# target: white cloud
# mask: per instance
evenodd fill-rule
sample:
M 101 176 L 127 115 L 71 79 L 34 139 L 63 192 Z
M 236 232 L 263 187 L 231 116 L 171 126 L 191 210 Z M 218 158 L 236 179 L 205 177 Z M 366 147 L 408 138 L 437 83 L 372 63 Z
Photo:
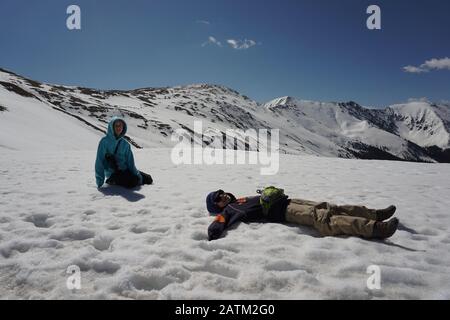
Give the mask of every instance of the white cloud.
M 248 39 L 242 40 L 228 39 L 227 42 L 233 49 L 241 50 L 244 49 L 248 49 L 251 47 L 256 45 L 256 42 L 253 40 L 246 40 Z
M 424 97 L 420 98 L 410 98 L 409 97 L 408 102 L 426 102 L 430 103 L 430 100 L 428 98 Z
M 406 72 L 411 73 L 421 73 L 428 72 L 429 70 L 421 68 L 422 67 L 409 66 L 405 66 L 404 68 L 403 66 L 403 70 Z
M 437 69 L 439 70 L 446 69 L 450 70 L 450 58 L 446 57 L 447 58 L 439 59 L 432 59 L 427 61 L 422 65 L 430 69 Z
M 261 43 L 257 43 L 253 40 L 250 40 L 246 39 L 242 40 L 228 39 L 226 41 L 231 48 L 238 50 L 245 50 L 250 48 L 256 45 L 261 45 Z M 222 42 L 218 40 L 214 37 L 213 36 L 209 36 L 207 41 L 202 44 L 202 47 L 212 44 L 212 45 L 216 45 L 220 47 L 223 47 Z
M 450 70 L 450 58 L 446 57 L 447 58 L 435 59 L 435 58 L 426 61 L 418 67 L 412 66 L 407 66 L 403 67 L 404 72 L 415 73 L 422 73 L 431 71 L 436 70 Z
M 202 44 L 202 48 L 203 47 L 209 44 L 218 45 L 216 46 L 222 47 L 222 43 L 219 41 L 214 37 L 213 36 L 209 36 L 207 41 Z
M 210 25 L 210 22 L 205 20 L 197 20 L 196 23 L 205 24 L 206 25 Z

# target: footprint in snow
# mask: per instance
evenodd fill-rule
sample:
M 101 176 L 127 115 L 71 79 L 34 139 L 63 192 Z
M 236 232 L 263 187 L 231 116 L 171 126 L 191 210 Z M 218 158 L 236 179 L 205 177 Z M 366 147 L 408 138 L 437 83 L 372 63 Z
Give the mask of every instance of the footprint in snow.
M 198 241 L 207 240 L 208 240 L 208 236 L 207 236 L 206 232 L 202 232 L 198 231 L 191 234 L 191 239 Z
M 139 209 L 141 210 L 137 211 L 137 214 L 142 215 L 144 215 L 151 214 L 151 210 L 147 209 Z
M 25 219 L 26 222 L 30 222 L 34 224 L 36 226 L 34 227 L 43 228 L 48 228 L 53 224 L 48 221 L 49 215 L 44 213 L 42 214 L 33 214 L 29 216 Z
M 155 228 L 148 230 L 149 232 L 158 233 L 165 233 L 169 231 L 171 229 L 168 227 L 158 227 L 160 228 Z
M 149 230 L 146 227 L 142 226 L 134 226 L 129 230 L 132 232 L 136 234 L 141 234 L 146 232 Z
M 75 240 L 80 241 L 92 238 L 95 236 L 95 232 L 91 230 L 84 228 L 69 228 L 64 230 L 63 230 L 56 233 L 51 236 L 50 238 L 56 240 L 62 241 L 66 241 Z
M 105 235 L 99 235 L 94 238 L 93 243 L 94 248 L 95 248 L 100 251 L 104 251 L 109 249 L 111 245 L 111 242 L 115 239 L 111 236 Z

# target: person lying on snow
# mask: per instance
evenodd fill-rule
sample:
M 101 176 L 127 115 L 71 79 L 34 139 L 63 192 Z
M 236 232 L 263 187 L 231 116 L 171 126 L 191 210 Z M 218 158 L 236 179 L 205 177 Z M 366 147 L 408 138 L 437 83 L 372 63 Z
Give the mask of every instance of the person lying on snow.
M 261 195 L 237 199 L 233 194 L 220 190 L 209 193 L 206 199 L 207 208 L 210 214 L 216 217 L 208 229 L 208 237 L 209 241 L 219 239 L 224 231 L 237 222 L 262 222 L 291 223 L 313 227 L 323 236 L 337 236 L 342 235 L 362 237 L 368 239 L 385 239 L 391 237 L 397 229 L 399 221 L 396 217 L 386 222 L 382 222 L 395 214 L 396 207 L 392 205 L 384 209 L 369 209 L 364 206 L 344 205 L 340 206 L 326 202 L 317 202 L 299 199 L 288 199 L 283 190 L 273 187 L 269 187 L 258 191 Z
M 107 133 L 100 141 L 98 148 L 95 166 L 96 183 L 99 189 L 104 183 L 105 177 L 107 178 L 106 183 L 112 185 L 119 185 L 128 188 L 133 188 L 139 185 L 146 184 L 152 184 L 153 181 L 150 175 L 137 170 L 135 166 L 133 154 L 129 143 L 124 138 L 127 131 L 127 127 L 126 123 L 122 118 L 114 117 L 109 123 Z

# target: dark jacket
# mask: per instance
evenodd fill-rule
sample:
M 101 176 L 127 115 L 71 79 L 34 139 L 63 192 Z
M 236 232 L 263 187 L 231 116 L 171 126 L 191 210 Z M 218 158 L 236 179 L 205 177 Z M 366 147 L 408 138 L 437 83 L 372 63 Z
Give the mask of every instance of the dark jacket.
M 290 199 L 286 196 L 274 205 L 266 217 L 263 213 L 263 209 L 260 203 L 260 196 L 253 196 L 251 197 L 246 197 L 238 199 L 235 199 L 227 205 L 221 214 L 217 215 L 215 221 L 208 227 L 208 237 L 210 241 L 213 240 L 218 239 L 227 228 L 238 222 L 242 222 L 246 223 L 251 222 L 285 222 L 285 217 L 286 209 Z

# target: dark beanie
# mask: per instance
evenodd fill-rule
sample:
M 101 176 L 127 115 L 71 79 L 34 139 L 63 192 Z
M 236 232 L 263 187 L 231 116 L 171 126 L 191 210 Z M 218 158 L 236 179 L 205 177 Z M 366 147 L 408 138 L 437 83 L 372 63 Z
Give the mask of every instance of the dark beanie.
M 218 195 L 218 194 L 223 193 L 223 190 L 219 190 L 209 193 L 206 199 L 206 203 L 208 212 L 212 215 L 216 215 L 220 213 L 221 213 L 222 209 L 217 206 L 214 201 L 214 199 L 216 199 Z

